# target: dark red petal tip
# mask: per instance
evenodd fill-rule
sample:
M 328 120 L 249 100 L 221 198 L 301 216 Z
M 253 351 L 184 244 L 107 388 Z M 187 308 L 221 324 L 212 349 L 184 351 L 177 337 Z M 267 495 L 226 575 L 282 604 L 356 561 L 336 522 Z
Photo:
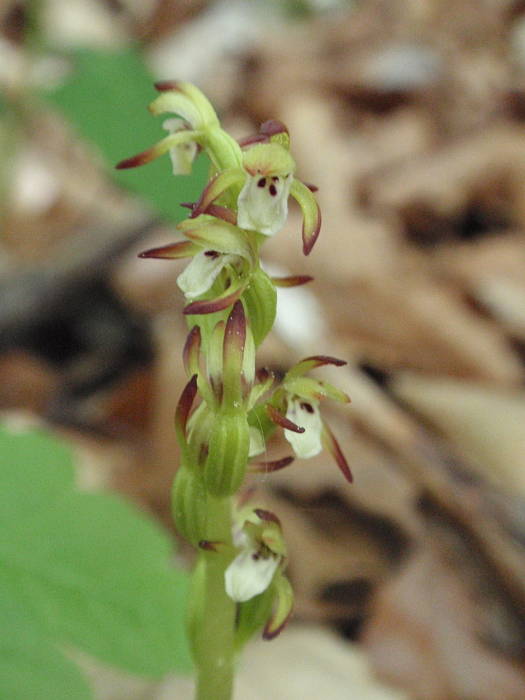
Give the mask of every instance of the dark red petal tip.
M 280 625 L 274 628 L 272 627 L 271 620 L 267 622 L 263 631 L 262 638 L 266 641 L 270 641 L 277 637 L 283 630 L 289 621 L 292 613 L 291 609 L 286 617 L 281 623 Z
M 260 133 L 266 135 L 270 137 L 282 133 L 289 133 L 287 128 L 285 124 L 278 120 L 270 119 L 261 124 L 260 129 L 259 128 Z
M 228 223 L 235 225 L 237 224 L 237 214 L 232 210 L 224 206 L 218 205 L 211 203 L 206 209 L 204 213 L 226 221 Z M 192 212 L 191 218 L 196 218 Z
M 254 511 L 257 516 L 262 520 L 266 522 L 272 522 L 276 524 L 280 527 L 281 523 L 279 519 L 275 514 L 270 511 L 260 508 L 256 508 Z
M 219 541 L 199 540 L 198 547 L 203 550 L 208 551 L 217 552 L 224 543 Z
M 149 249 L 138 254 L 138 258 L 155 259 L 175 259 L 193 256 L 196 251 L 194 242 L 188 241 L 178 241 L 178 242 L 155 248 Z
M 158 81 L 154 83 L 154 86 L 157 91 L 161 92 L 173 90 L 180 90 L 180 82 L 175 80 L 166 80 L 162 81 Z
M 284 416 L 275 409 L 271 404 L 266 404 L 266 411 L 271 421 L 283 428 L 300 434 L 305 432 L 305 428 L 299 426 Z
M 321 355 L 315 355 L 304 358 L 304 362 L 310 361 L 316 363 L 316 367 L 328 364 L 338 366 L 342 366 L 347 365 L 347 361 L 336 358 L 331 356 Z
M 331 454 L 344 477 L 349 483 L 353 483 L 353 476 L 349 466 L 337 440 L 325 422 L 323 426 L 322 440 L 325 447 Z
M 241 287 L 231 294 L 211 300 L 201 300 L 193 302 L 186 306 L 182 312 L 186 315 L 196 315 L 212 313 L 226 309 L 237 301 L 245 289 Z
M 132 168 L 141 166 L 151 161 L 152 159 L 151 151 L 149 148 L 148 150 L 135 155 L 129 158 L 122 160 L 114 167 L 119 170 Z
M 304 182 L 305 186 L 313 193 L 317 192 L 319 190 L 318 186 L 315 185 L 311 183 Z
M 278 277 L 272 277 L 271 279 L 275 286 L 283 288 L 287 288 L 299 286 L 312 282 L 314 278 L 308 275 L 294 275 L 296 276 Z
M 289 456 L 273 461 L 266 461 L 258 462 L 253 465 L 252 470 L 256 472 L 269 473 L 283 469 L 293 463 L 295 458 L 292 456 Z
M 177 405 L 175 416 L 175 424 L 178 432 L 183 440 L 185 437 L 186 425 L 197 391 L 197 375 L 194 374 L 183 390 Z
M 187 336 L 183 350 L 183 363 L 188 373 L 193 367 L 197 368 L 198 362 L 198 358 L 201 345 L 201 334 L 199 326 L 195 325 L 191 330 Z
M 320 209 L 318 204 L 317 206 L 317 219 L 315 229 L 307 236 L 303 225 L 303 230 L 302 234 L 303 240 L 303 252 L 305 256 L 309 255 L 313 248 L 319 236 L 320 231 L 322 222 L 322 218 Z

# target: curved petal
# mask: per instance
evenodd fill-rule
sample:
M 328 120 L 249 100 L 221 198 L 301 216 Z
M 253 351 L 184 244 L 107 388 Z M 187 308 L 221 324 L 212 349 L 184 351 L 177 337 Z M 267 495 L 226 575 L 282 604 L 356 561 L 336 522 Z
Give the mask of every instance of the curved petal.
M 346 365 L 347 361 L 330 356 L 320 355 L 306 357 L 290 369 L 286 374 L 286 379 L 289 379 L 303 375 L 315 368 L 326 365 L 333 365 L 338 367 Z
M 302 231 L 303 245 L 303 251 L 306 256 L 310 253 L 319 235 L 321 224 L 321 213 L 316 200 L 308 187 L 298 180 L 294 179 L 290 192 L 291 196 L 295 198 L 301 208 L 303 216 L 303 227 Z
M 188 299 L 195 299 L 208 291 L 224 267 L 228 264 L 235 261 L 235 256 L 224 255 L 212 250 L 206 250 L 196 254 L 191 261 L 177 279 L 177 284 L 181 290 Z
M 299 424 L 304 427 L 304 432 L 300 434 L 286 429 L 284 431 L 285 436 L 292 447 L 296 455 L 301 458 L 310 458 L 320 453 L 322 449 L 322 445 L 321 438 L 323 425 L 317 404 L 306 402 L 298 398 L 289 400 L 287 409 L 286 418 L 294 423 Z
M 197 141 L 199 136 L 198 132 L 190 130 L 182 130 L 167 136 L 152 147 L 136 155 L 121 161 L 116 165 L 116 169 L 127 169 L 144 165 L 159 157 L 172 149 L 188 143 Z
M 246 175 L 242 169 L 238 168 L 231 168 L 222 171 L 211 180 L 205 188 L 199 200 L 193 209 L 192 217 L 195 217 L 206 212 L 211 204 L 228 189 L 235 185 L 240 185 L 244 182 Z
M 269 640 L 273 639 L 282 631 L 289 619 L 292 612 L 293 602 L 293 591 L 290 583 L 284 575 L 281 574 L 276 577 L 274 585 L 275 589 L 275 607 L 273 612 L 264 629 L 263 636 L 264 640 Z
M 180 81 L 162 81 L 156 83 L 155 87 L 161 94 L 150 104 L 149 109 L 152 114 L 157 115 L 162 113 L 169 112 L 179 115 L 196 129 L 206 125 L 218 127 L 219 123 L 216 113 L 211 104 L 199 89 L 192 84 Z
M 326 424 L 323 424 L 322 437 L 323 446 L 330 452 L 344 477 L 349 483 L 353 483 L 353 476 L 349 466 L 337 440 L 329 428 Z
M 277 277 L 271 277 L 272 283 L 277 287 L 285 288 L 289 288 L 303 285 L 313 281 L 314 278 L 308 275 L 293 275 L 295 276 Z
M 233 284 L 222 294 L 214 299 L 204 300 L 196 300 L 184 308 L 183 313 L 186 315 L 196 315 L 212 313 L 223 310 L 231 306 L 241 297 L 246 285 L 245 281 L 241 282 L 238 280 Z
M 168 245 L 141 252 L 138 256 L 140 258 L 171 259 L 176 259 L 192 257 L 202 250 L 202 248 L 191 241 L 180 241 Z

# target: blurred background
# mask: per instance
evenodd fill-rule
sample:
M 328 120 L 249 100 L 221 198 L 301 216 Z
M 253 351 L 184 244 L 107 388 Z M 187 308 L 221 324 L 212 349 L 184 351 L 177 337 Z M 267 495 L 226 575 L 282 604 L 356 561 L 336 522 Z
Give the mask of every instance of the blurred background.
M 179 202 L 195 201 L 206 179 L 206 163 L 200 160 L 191 178 L 171 177 L 168 157 L 136 171 L 114 172 L 113 164 L 149 146 L 163 136 L 161 122 L 147 113 L 155 79 L 194 81 L 210 98 L 226 127 L 236 138 L 248 135 L 269 117 L 287 123 L 300 178 L 316 184 L 324 221 L 319 242 L 307 260 L 301 254 L 299 213 L 292 209 L 286 230 L 268 242 L 263 252 L 269 268 L 316 278 L 309 286 L 279 292 L 279 323 L 261 350 L 260 363 L 280 373 L 302 356 L 322 353 L 344 358 L 349 367 L 324 374 L 353 397 L 350 408 L 326 408 L 356 481 L 348 487 L 326 454 L 254 482 L 258 498 L 281 517 L 289 547 L 289 572 L 297 597 L 293 622 L 279 641 L 252 646 L 243 662 L 238 698 L 330 698 L 452 700 L 518 700 L 525 697 L 525 176 L 525 3 L 518 0 L 103 0 L 2 0 L 0 7 L 0 409 L 8 419 L 22 414 L 45 423 L 74 449 L 79 484 L 119 492 L 153 515 L 175 539 L 169 515 L 169 490 L 179 460 L 173 429 L 173 411 L 185 380 L 180 355 L 186 332 L 176 278 L 185 262 L 137 260 L 139 251 L 174 240 L 174 224 L 185 216 Z M 99 698 L 145 698 L 192 697 L 183 682 L 150 686 L 92 671 Z M 179 542 L 180 560 L 189 564 L 191 553 Z

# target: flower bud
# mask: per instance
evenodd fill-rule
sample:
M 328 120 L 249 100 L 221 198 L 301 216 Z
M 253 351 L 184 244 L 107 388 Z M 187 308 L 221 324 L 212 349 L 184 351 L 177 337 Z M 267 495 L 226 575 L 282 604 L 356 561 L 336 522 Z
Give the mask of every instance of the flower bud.
M 207 493 L 200 475 L 185 466 L 181 466 L 176 475 L 172 489 L 172 514 L 177 531 L 186 539 L 195 546 L 206 537 Z
M 246 314 L 249 319 L 256 347 L 258 347 L 272 328 L 275 320 L 276 312 L 277 295 L 274 284 L 269 277 L 263 270 L 259 268 L 252 274 L 250 283 L 242 295 L 242 299 L 246 309 Z
M 250 442 L 249 429 L 245 414 L 240 412 L 230 413 L 219 413 L 212 428 L 209 441 L 208 454 L 203 472 L 205 488 L 212 494 L 216 496 L 226 496 L 234 494 L 240 486 L 244 478 L 248 459 Z

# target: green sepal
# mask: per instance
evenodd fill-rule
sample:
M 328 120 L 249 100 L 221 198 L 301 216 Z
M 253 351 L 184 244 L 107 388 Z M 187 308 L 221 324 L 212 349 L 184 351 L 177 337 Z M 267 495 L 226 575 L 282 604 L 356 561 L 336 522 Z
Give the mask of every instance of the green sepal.
M 211 180 L 205 188 L 199 200 L 194 207 L 193 214 L 195 217 L 206 212 L 209 205 L 220 197 L 228 190 L 233 187 L 237 188 L 243 184 L 246 178 L 246 173 L 240 168 L 230 168 L 222 171 Z
M 282 631 L 289 619 L 292 611 L 294 598 L 292 586 L 284 574 L 278 572 L 274 578 L 271 588 L 274 590 L 274 609 L 264 628 L 263 639 L 268 640 L 273 639 Z
M 253 385 L 247 398 L 246 405 L 247 410 L 250 411 L 255 407 L 264 394 L 270 390 L 275 380 L 273 373 L 268 373 L 266 378 Z
M 256 406 L 249 412 L 247 417 L 248 425 L 257 428 L 263 435 L 266 442 L 275 431 L 276 426 L 269 418 L 263 403 Z
M 241 257 L 248 261 L 250 267 L 254 267 L 256 263 L 256 252 L 244 232 L 232 224 L 212 216 L 203 214 L 195 218 L 186 219 L 176 227 L 188 238 L 200 245 L 205 249 L 210 249 L 223 254 L 233 254 Z
M 214 419 L 214 414 L 210 409 L 209 404 L 203 401 L 192 414 L 188 422 L 188 444 L 187 451 L 189 459 L 190 469 L 195 465 L 201 468 L 204 464 L 207 453 L 207 446 L 210 433 Z M 211 393 L 208 385 L 208 392 Z
M 208 452 L 203 473 L 203 478 L 206 489 L 215 496 L 226 496 L 233 495 L 239 488 L 244 478 L 249 454 L 249 429 L 245 413 L 238 411 L 234 412 L 222 412 L 216 416 L 209 439 Z
M 238 610 L 237 625 L 235 633 L 235 648 L 236 652 L 240 652 L 245 644 L 258 632 L 263 628 L 271 614 L 275 595 L 275 590 L 271 584 L 264 592 L 245 602 L 238 604 Z
M 302 210 L 303 220 L 302 234 L 303 244 L 303 252 L 306 256 L 310 253 L 319 235 L 321 224 L 321 213 L 316 200 L 309 188 L 305 184 L 298 180 L 294 179 L 291 186 L 290 194 L 297 202 Z
M 250 281 L 241 298 L 244 304 L 254 338 L 255 346 L 258 347 L 272 328 L 275 321 L 277 302 L 277 295 L 274 284 L 268 275 L 260 268 L 252 273 Z
M 249 148 L 243 152 L 243 164 L 246 171 L 253 175 L 260 174 L 268 176 L 286 176 L 295 172 L 296 165 L 294 159 L 286 148 L 276 143 L 259 143 Z
M 115 167 L 119 170 L 127 169 L 141 166 L 146 164 L 165 154 L 171 149 L 184 144 L 192 142 L 197 142 L 199 138 L 199 132 L 190 130 L 183 130 L 170 134 L 162 139 L 153 146 L 131 157 L 120 161 Z
M 227 410 L 240 407 L 242 399 L 242 378 L 243 362 L 246 339 L 246 318 L 242 303 L 237 300 L 227 320 L 224 333 L 222 373 L 223 383 L 223 394 L 222 401 L 223 407 Z
M 331 384 L 327 382 L 322 381 L 309 377 L 301 376 L 285 380 L 283 385 L 287 392 L 292 395 L 296 395 L 308 400 L 318 400 L 328 398 L 343 403 L 350 403 L 348 395 Z
M 179 81 L 170 82 L 159 82 L 154 86 L 162 93 L 149 106 L 149 110 L 152 114 L 157 115 L 168 112 L 176 114 L 182 117 L 194 128 L 219 126 L 219 120 L 211 104 L 199 89 L 190 83 Z

